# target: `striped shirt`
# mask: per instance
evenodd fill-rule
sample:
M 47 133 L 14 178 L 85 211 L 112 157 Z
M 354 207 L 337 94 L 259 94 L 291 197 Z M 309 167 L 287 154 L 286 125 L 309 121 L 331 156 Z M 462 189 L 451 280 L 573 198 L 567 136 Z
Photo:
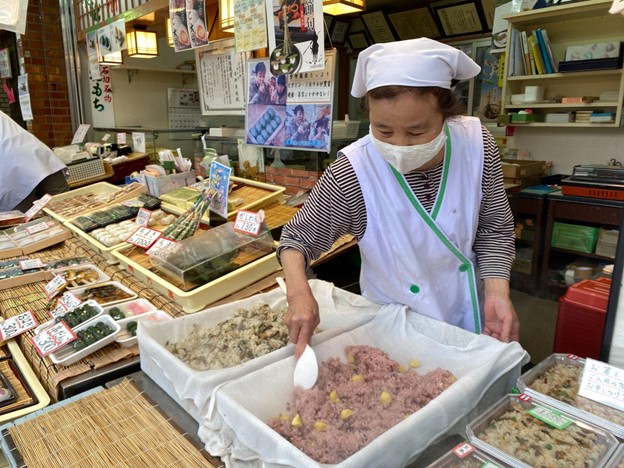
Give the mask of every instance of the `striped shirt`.
M 347 157 L 338 157 L 325 171 L 311 192 L 305 204 L 283 229 L 278 250 L 278 257 L 284 249 L 294 248 L 303 253 L 307 266 L 324 252 L 328 251 L 336 240 L 346 234 L 350 234 L 360 241 L 366 230 L 367 219 L 366 208 L 362 191 L 354 169 Z M 482 127 L 484 147 L 484 166 L 482 180 L 482 198 L 479 216 L 479 223 L 473 248 L 476 255 L 481 278 L 509 278 L 515 252 L 513 217 L 504 187 L 499 152 L 493 137 L 486 128 Z M 431 212 L 440 184 L 443 166 L 441 162 L 437 167 L 426 171 L 412 171 L 404 175 L 410 187 L 427 212 Z

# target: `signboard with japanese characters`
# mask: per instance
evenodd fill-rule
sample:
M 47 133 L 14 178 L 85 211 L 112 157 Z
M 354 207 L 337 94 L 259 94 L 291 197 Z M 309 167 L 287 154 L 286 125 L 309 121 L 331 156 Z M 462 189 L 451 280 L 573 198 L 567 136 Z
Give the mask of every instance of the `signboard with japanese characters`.
M 100 66 L 101 80 L 90 80 L 89 97 L 91 104 L 93 127 L 115 127 L 115 121 L 113 99 L 112 78 L 109 66 Z
M 195 51 L 200 96 L 201 114 L 206 115 L 228 111 L 243 113 L 245 108 L 246 71 L 246 53 L 230 53 L 216 54 L 207 48 L 200 48 Z

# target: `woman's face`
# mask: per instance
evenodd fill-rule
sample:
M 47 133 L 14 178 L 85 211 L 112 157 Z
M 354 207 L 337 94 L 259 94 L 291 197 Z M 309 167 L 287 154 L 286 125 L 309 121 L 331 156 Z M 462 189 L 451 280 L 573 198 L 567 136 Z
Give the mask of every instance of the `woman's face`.
M 368 101 L 371 130 L 374 137 L 383 142 L 398 146 L 409 146 L 428 143 L 438 136 L 443 127 L 444 119 L 438 108 L 437 102 L 433 96 L 426 94 L 421 96 L 410 93 L 402 93 L 392 99 L 369 99 Z

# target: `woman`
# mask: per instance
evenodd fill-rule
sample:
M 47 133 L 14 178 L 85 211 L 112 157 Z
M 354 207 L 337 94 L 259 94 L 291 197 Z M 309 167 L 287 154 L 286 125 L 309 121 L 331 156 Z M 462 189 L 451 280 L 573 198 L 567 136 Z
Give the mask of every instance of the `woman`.
M 352 90 L 354 97 L 364 97 L 369 110 L 370 128 L 368 135 L 341 150 L 340 157 L 324 173 L 304 206 L 283 231 L 278 252 L 288 286 L 288 311 L 285 319 L 292 342 L 296 343 L 295 355 L 300 356 L 319 322 L 318 307 L 307 283 L 305 272 L 311 261 L 329 248 L 337 238 L 349 232 L 357 238 L 362 258 L 360 284 L 362 295 L 377 303 L 401 303 L 420 313 L 478 333 L 484 333 L 504 341 L 519 340 L 519 323 L 509 296 L 509 274 L 514 255 L 513 219 L 504 190 L 499 155 L 492 137 L 475 117 L 460 117 L 460 109 L 451 89 L 458 81 L 470 79 L 479 73 L 480 67 L 461 51 L 429 39 L 419 39 L 374 45 L 359 54 Z

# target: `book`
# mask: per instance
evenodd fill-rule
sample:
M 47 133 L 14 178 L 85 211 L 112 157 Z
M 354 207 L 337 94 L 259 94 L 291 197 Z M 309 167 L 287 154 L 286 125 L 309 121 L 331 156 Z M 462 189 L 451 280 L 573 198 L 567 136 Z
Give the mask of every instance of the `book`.
M 549 60 L 545 42 L 542 35 L 542 30 L 538 27 L 534 32 L 540 51 L 544 69 L 547 74 L 553 73 L 552 67 Z
M 537 37 L 535 30 L 533 30 L 529 39 L 532 38 L 531 45 L 532 50 L 535 58 L 536 63 L 536 67 L 538 70 L 538 74 L 545 74 L 547 73 L 541 53 Z
M 531 65 L 530 56 L 530 51 L 526 31 L 521 31 L 521 44 L 524 60 L 525 69 L 527 75 L 535 74 L 535 71 Z
M 535 39 L 533 35 L 529 35 L 528 38 L 530 54 L 531 63 L 531 67 L 535 70 L 535 74 L 542 74 L 544 73 L 542 69 L 541 64 L 539 60 L 539 52 L 535 43 Z
M 541 29 L 542 36 L 544 40 L 546 47 L 547 53 L 554 73 L 558 72 L 558 65 L 554 55 L 550 41 L 548 37 L 547 31 L 545 29 Z

